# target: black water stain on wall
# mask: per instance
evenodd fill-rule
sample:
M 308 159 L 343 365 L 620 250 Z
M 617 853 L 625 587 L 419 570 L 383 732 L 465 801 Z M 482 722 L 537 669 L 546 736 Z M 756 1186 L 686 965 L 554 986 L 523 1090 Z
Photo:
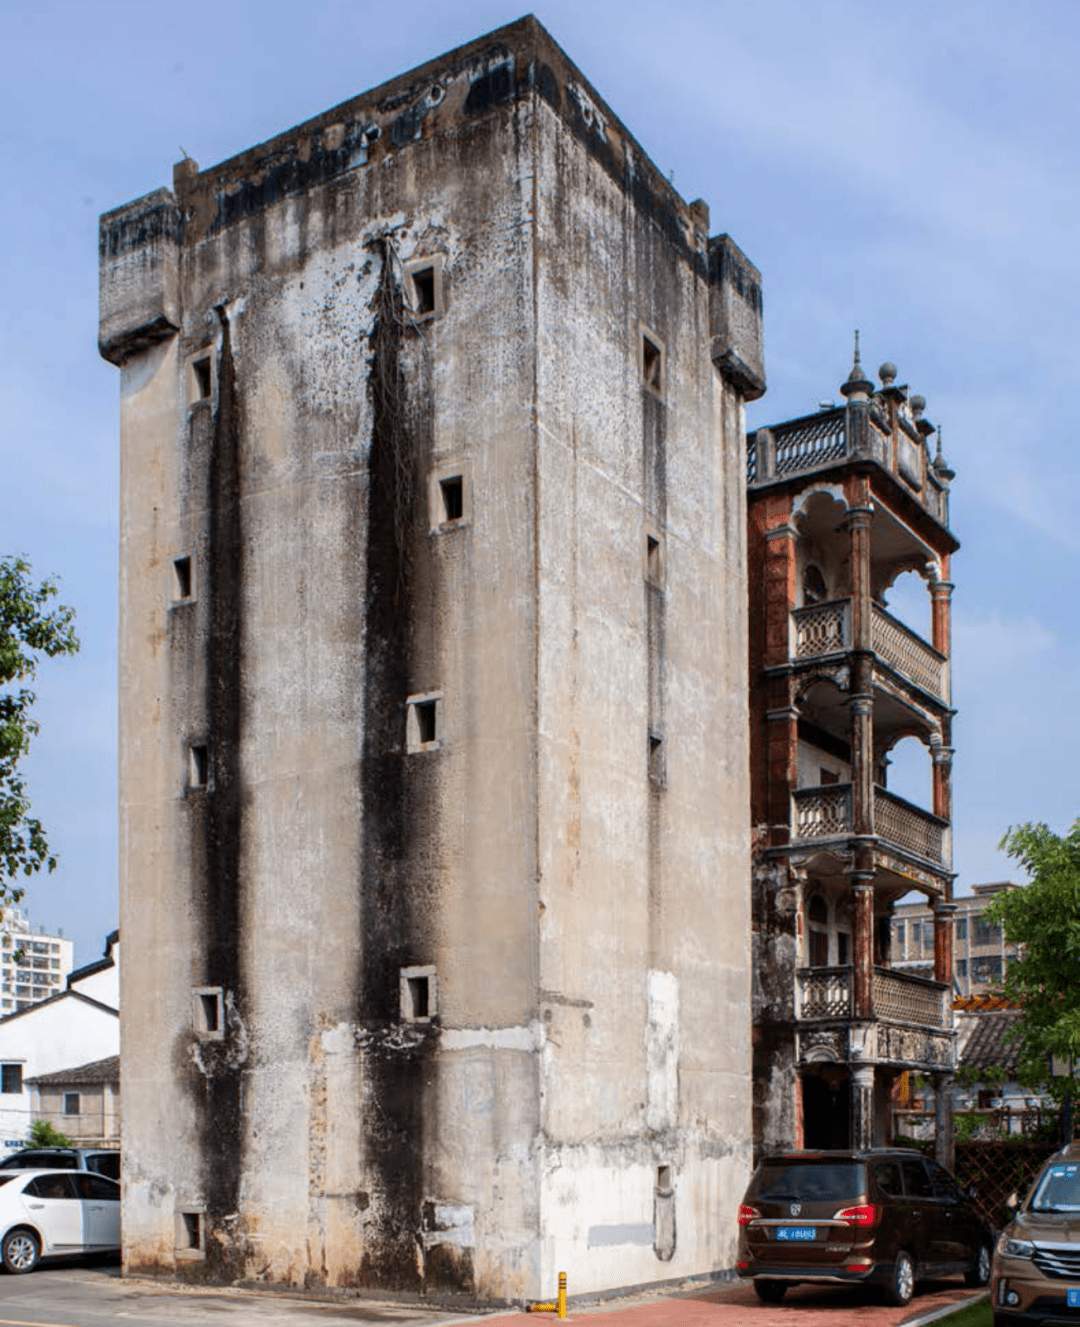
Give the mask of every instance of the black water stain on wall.
M 177 1275 L 189 1279 L 231 1280 L 243 1273 L 242 1256 L 226 1218 L 237 1214 L 244 1160 L 241 1079 L 245 1051 L 240 1040 L 245 986 L 240 945 L 243 813 L 240 754 L 243 719 L 243 541 L 240 462 L 241 414 L 227 313 L 220 307 L 221 343 L 218 365 L 218 395 L 207 468 L 208 513 L 207 556 L 200 589 L 209 598 L 205 656 L 205 701 L 209 763 L 207 785 L 192 818 L 192 854 L 196 907 L 203 936 L 203 984 L 222 987 L 224 1028 L 221 1040 L 203 1039 L 189 1049 L 195 1053 L 187 1071 L 195 1093 L 201 1164 L 200 1188 L 206 1203 L 206 1263 L 178 1263 Z
M 420 1236 L 425 1195 L 425 1146 L 433 1130 L 436 1025 L 401 1022 L 399 983 L 401 967 L 431 962 L 431 928 L 435 905 L 423 844 L 438 842 L 432 786 L 440 758 L 438 752 L 407 755 L 405 699 L 414 688 L 415 636 L 423 604 L 417 519 L 423 498 L 421 457 L 424 422 L 410 407 L 403 353 L 406 338 L 419 335 L 407 316 L 389 241 L 374 243 L 383 269 L 376 299 L 368 380 L 373 414 L 365 520 L 367 533 L 364 599 L 366 653 L 362 702 L 363 732 L 360 775 L 363 816 L 361 872 L 361 956 L 357 1018 L 363 1045 L 364 1096 L 357 1105 L 364 1121 L 367 1175 L 372 1201 L 364 1231 L 365 1248 L 356 1283 L 376 1288 L 428 1289 Z
M 661 935 L 662 844 L 661 803 L 665 785 L 666 750 L 664 726 L 664 686 L 666 662 L 666 594 L 663 586 L 645 579 L 648 688 L 648 730 L 643 758 L 648 762 L 648 811 L 646 832 L 650 965 L 655 962 Z M 645 509 L 661 535 L 666 529 L 667 507 L 667 407 L 658 394 L 643 384 L 641 388 L 642 404 L 642 456 Z M 661 744 L 654 753 L 653 744 L 657 742 Z

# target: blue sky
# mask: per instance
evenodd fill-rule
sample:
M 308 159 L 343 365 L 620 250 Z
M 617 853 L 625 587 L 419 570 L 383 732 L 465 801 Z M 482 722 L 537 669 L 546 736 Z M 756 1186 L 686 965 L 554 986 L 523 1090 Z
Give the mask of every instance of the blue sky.
M 713 233 L 730 232 L 764 274 L 768 396 L 750 411 L 750 426 L 799 414 L 833 398 L 850 365 L 853 328 L 860 327 L 866 368 L 890 359 L 944 429 L 944 450 L 956 470 L 951 524 L 964 545 L 954 564 L 955 850 L 959 887 L 1012 874 L 995 846 L 1008 824 L 1036 818 L 1063 830 L 1075 816 L 1080 719 L 1075 697 L 1080 536 L 1075 519 L 1079 449 L 1062 417 L 1078 386 L 1080 155 L 1080 4 L 1057 0 L 1022 6 L 997 0 L 712 0 L 708 3 L 559 3 L 534 11 L 685 197 L 710 203 Z M 79 960 L 95 958 L 116 921 L 116 629 L 118 373 L 97 357 L 97 214 L 168 183 L 184 150 L 206 167 L 524 12 L 491 3 L 385 5 L 228 0 L 167 6 L 124 0 L 0 0 L 5 75 L 0 87 L 4 156 L 0 187 L 5 316 L 0 322 L 3 450 L 0 552 L 26 554 L 39 574 L 57 574 L 80 619 L 81 656 L 43 667 L 38 686 L 42 731 L 27 766 L 36 806 L 63 858 L 55 876 L 32 884 L 28 902 L 35 921 L 75 938 Z

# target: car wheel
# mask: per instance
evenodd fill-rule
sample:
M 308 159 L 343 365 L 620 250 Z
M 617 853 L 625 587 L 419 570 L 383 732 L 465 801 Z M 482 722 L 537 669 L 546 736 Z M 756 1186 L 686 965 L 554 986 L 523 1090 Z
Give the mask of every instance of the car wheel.
M 0 1246 L 0 1259 L 8 1272 L 14 1274 L 22 1274 L 30 1272 L 36 1267 L 40 1256 L 40 1242 L 35 1234 L 27 1229 L 13 1229 L 6 1234 Z
M 986 1285 L 989 1281 L 991 1266 L 991 1253 L 989 1247 L 984 1244 L 979 1246 L 975 1259 L 973 1268 L 965 1274 L 965 1284 L 970 1287 L 978 1287 Z
M 772 1304 L 778 1303 L 783 1299 L 788 1287 L 787 1282 L 764 1278 L 758 1278 L 753 1281 L 753 1286 L 756 1294 L 763 1303 Z
M 897 1254 L 885 1291 L 887 1302 L 893 1305 L 902 1307 L 909 1304 L 914 1294 L 915 1280 L 915 1267 L 911 1257 L 905 1250 L 900 1250 Z

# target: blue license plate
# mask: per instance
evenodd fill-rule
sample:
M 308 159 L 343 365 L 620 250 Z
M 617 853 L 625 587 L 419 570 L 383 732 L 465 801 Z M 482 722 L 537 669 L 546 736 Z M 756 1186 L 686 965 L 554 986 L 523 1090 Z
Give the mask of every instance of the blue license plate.
M 813 1241 L 816 1237 L 816 1228 L 805 1226 L 788 1226 L 777 1228 L 776 1234 L 779 1241 Z
M 1071 1308 L 1080 1308 L 1080 1288 L 1067 1288 L 1067 1306 Z

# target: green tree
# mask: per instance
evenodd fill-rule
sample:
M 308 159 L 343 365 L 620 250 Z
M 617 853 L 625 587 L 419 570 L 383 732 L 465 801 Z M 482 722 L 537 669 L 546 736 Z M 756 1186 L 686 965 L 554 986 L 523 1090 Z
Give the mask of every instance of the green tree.
M 31 1122 L 26 1145 L 34 1147 L 72 1147 L 73 1143 L 69 1136 L 58 1130 L 49 1121 L 39 1120 Z
M 0 915 L 5 904 L 19 901 L 25 890 L 14 881 L 56 864 L 40 821 L 31 814 L 31 803 L 18 766 L 39 726 L 32 716 L 35 694 L 30 688 L 41 658 L 75 653 L 79 645 L 73 626 L 74 612 L 68 607 L 50 605 L 58 590 L 53 581 L 34 582 L 28 562 L 16 557 L 0 558 Z
M 1004 979 L 1004 992 L 1025 1011 L 1017 1032 L 1024 1061 L 1039 1065 L 1048 1077 L 1051 1055 L 1080 1057 L 1080 817 L 1063 836 L 1054 833 L 1047 825 L 1030 823 L 1010 828 L 999 846 L 1028 873 L 1029 882 L 1024 889 L 1000 892 L 987 909 L 987 917 L 1003 926 L 1007 940 L 1022 946 L 1020 956 L 1008 965 Z

